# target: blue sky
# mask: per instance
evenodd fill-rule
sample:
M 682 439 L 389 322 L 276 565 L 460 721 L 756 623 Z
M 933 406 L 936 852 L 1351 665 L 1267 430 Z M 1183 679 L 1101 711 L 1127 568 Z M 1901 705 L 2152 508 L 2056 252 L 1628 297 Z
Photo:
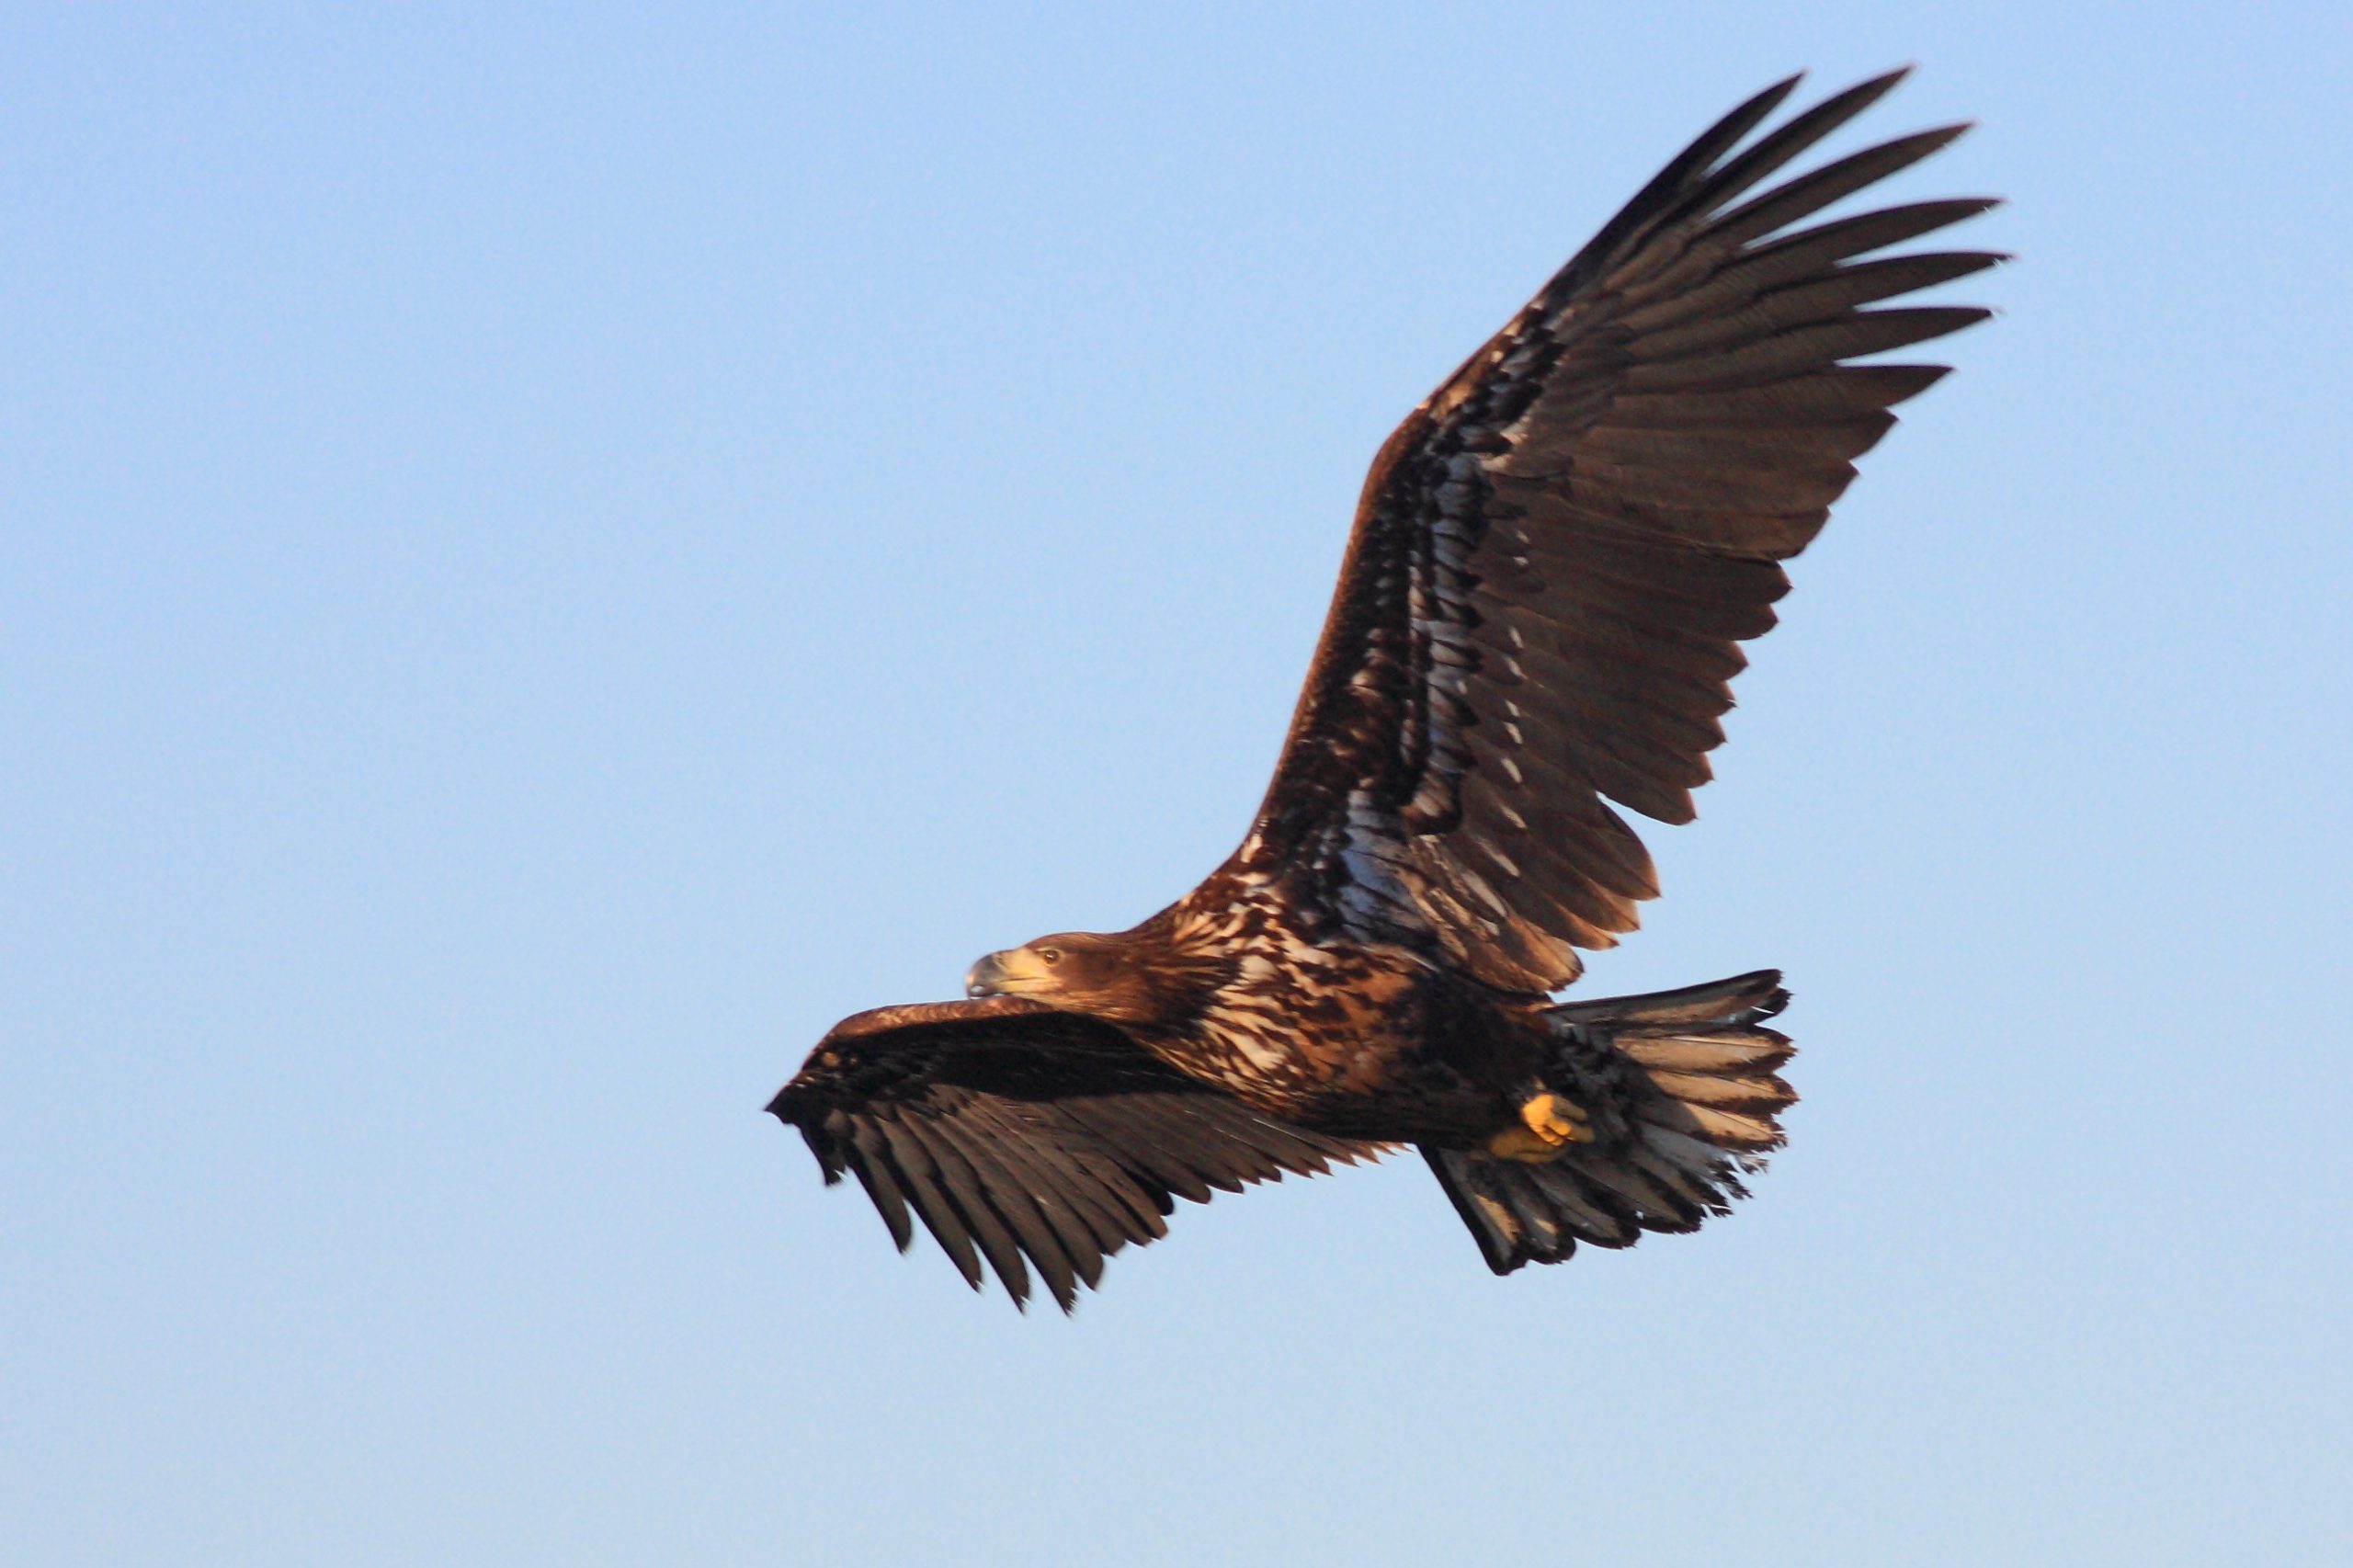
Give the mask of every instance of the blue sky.
M 0 1557 L 41 1564 L 1553 1562 L 2322 1563 L 2352 1557 L 2346 974 L 2353 321 L 2353 24 L 2340 6 L 1751 6 L 976 8 L 15 6 L 0 27 Z M 1125 926 L 1192 885 L 1238 838 L 1274 757 L 1370 455 L 1393 423 L 1684 140 L 1753 88 L 1803 65 L 1818 93 L 1906 59 L 1923 68 L 1859 132 L 1984 121 L 1896 191 L 2009 196 L 1969 237 L 2020 259 L 1958 291 L 2002 309 L 1864 469 L 1746 676 L 1698 825 L 1652 834 L 1668 894 L 1589 981 L 1597 993 L 1786 968 L 1803 1105 L 1755 1202 L 1700 1234 L 1495 1280 L 1416 1161 L 1191 1208 L 1069 1319 L 972 1298 L 932 1252 L 906 1258 L 758 1108 L 837 1016 L 951 993 L 973 956 L 1052 927 Z

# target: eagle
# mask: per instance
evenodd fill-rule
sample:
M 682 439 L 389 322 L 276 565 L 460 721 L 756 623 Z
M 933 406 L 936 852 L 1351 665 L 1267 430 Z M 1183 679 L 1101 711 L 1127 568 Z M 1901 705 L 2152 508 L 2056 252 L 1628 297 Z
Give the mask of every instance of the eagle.
M 1768 184 L 1900 81 L 1901 70 L 1862 83 L 1756 134 L 1798 85 L 1793 75 L 1735 108 L 1671 161 L 1502 328 L 1405 417 L 1371 462 L 1329 612 L 1270 785 L 1240 846 L 1192 892 L 1124 932 L 1051 934 L 980 959 L 960 1000 L 878 1007 L 835 1025 L 767 1108 L 802 1135 L 829 1185 L 854 1175 L 904 1252 L 919 1220 L 975 1290 L 990 1269 L 1022 1306 L 1034 1272 L 1065 1313 L 1119 1249 L 1161 1238 L 1176 1200 L 1416 1148 L 1496 1274 L 1696 1227 L 1727 1209 L 1782 1136 L 1790 1041 L 1768 1024 L 1789 999 L 1773 970 L 1670 992 L 1562 1004 L 1586 951 L 1611 947 L 1658 890 L 1650 856 L 1612 804 L 1669 824 L 1690 821 L 1746 641 L 1773 626 L 1786 573 L 1904 403 L 1949 369 L 1877 358 L 1985 319 L 1977 306 L 1886 302 L 1976 273 L 2006 257 L 1984 251 L 1887 252 L 1995 206 L 1987 197 L 1915 202 L 1826 220 L 1816 215 L 1952 142 L 1966 123 L 1904 136 Z

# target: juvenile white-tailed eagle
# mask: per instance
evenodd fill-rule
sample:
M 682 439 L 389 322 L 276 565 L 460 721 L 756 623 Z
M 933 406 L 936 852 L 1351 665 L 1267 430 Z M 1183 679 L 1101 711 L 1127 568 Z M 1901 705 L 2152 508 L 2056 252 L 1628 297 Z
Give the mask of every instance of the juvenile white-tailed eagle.
M 1049 935 L 975 963 L 962 1001 L 882 1007 L 836 1025 L 768 1108 L 804 1136 L 829 1183 L 854 1173 L 904 1250 L 919 1218 L 975 1289 L 990 1267 L 1018 1304 L 1035 1270 L 1065 1311 L 1119 1248 L 1160 1237 L 1175 1200 L 1416 1145 L 1496 1272 L 1698 1226 L 1739 1196 L 1795 1096 L 1777 1072 L 1792 1048 L 1766 1023 L 1787 1001 L 1772 971 L 1677 992 L 1563 1005 L 1548 1000 L 1658 892 L 1648 854 L 1608 801 L 1668 824 L 1689 821 L 1745 641 L 1773 626 L 1787 561 L 1813 539 L 1863 454 L 1946 367 L 1855 360 L 1950 334 L 1986 316 L 1978 307 L 1880 304 L 1979 271 L 2002 258 L 1987 252 L 1880 253 L 1988 210 L 1985 198 L 1920 202 L 1809 224 L 1817 212 L 1936 152 L 1965 127 L 1909 135 L 1758 188 L 1895 85 L 1896 72 L 1846 91 L 1748 141 L 1797 84 L 1787 80 L 1733 110 L 1667 165 L 1528 305 L 1406 417 L 1372 462 L 1328 618 L 1267 795 L 1239 849 L 1190 894 L 1123 933 Z

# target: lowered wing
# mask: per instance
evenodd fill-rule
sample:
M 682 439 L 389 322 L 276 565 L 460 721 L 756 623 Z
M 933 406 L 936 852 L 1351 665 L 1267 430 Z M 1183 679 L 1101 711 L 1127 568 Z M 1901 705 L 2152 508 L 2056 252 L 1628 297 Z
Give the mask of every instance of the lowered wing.
M 1176 1197 L 1205 1203 L 1212 1193 L 1379 1154 L 1381 1146 L 1325 1137 L 1274 1119 L 1157 1062 L 1112 1024 L 1017 997 L 876 1008 L 836 1025 L 767 1108 L 802 1133 L 831 1185 L 847 1170 L 860 1181 L 903 1252 L 919 1218 L 974 1289 L 982 1287 L 983 1259 L 1018 1305 L 1027 1303 L 1031 1267 L 1067 1312 L 1081 1283 L 1095 1288 L 1108 1255 L 1161 1237 Z

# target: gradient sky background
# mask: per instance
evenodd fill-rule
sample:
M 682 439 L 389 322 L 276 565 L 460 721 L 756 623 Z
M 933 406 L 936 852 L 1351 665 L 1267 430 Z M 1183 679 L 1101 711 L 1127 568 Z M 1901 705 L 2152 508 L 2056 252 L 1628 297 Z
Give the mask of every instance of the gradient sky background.
M 1112 1562 L 2325 1563 L 2353 1560 L 2347 981 L 2353 364 L 2353 20 L 2329 6 L 1877 5 L 1399 7 L 972 8 L 13 6 L 0 26 L 0 1558 L 28 1564 Z M 1653 835 L 1669 894 L 1591 984 L 1641 990 L 1779 963 L 1797 994 L 1795 1142 L 1733 1221 L 1497 1281 L 1416 1161 L 1185 1209 L 1167 1244 L 1120 1259 L 1074 1319 L 971 1297 L 930 1245 L 908 1259 L 759 1108 L 833 1019 L 875 1003 L 951 995 L 974 955 L 1053 927 L 1125 926 L 1192 885 L 1238 838 L 1273 761 L 1369 456 L 1395 421 L 1688 137 L 1755 87 L 1810 65 L 1809 97 L 1907 58 L 1924 66 L 1859 134 L 1979 117 L 1984 128 L 1888 194 L 2006 193 L 1967 237 L 2021 258 L 1956 290 L 2005 314 L 1947 346 L 1960 368 L 1872 457 L 1754 663 L 1699 826 Z

